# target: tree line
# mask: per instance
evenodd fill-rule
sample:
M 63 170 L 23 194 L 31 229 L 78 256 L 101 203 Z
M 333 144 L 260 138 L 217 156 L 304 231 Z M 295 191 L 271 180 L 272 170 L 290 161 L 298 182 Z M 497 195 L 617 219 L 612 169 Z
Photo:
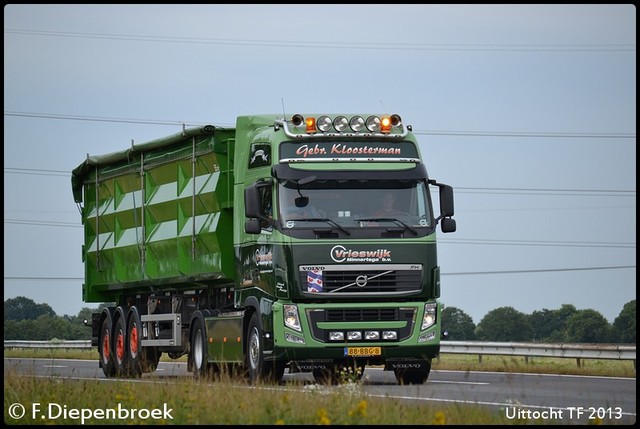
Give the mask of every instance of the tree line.
M 624 305 L 620 313 L 610 325 L 607 320 L 600 312 L 591 309 L 577 310 L 573 305 L 565 304 L 556 310 L 545 309 L 526 314 L 507 306 L 494 309 L 485 315 L 477 325 L 473 323 L 472 318 L 463 311 L 455 307 L 445 307 L 442 313 L 443 330 L 448 332 L 447 340 L 458 341 L 531 342 L 566 343 L 636 343 L 636 300 L 631 300 Z
M 447 340 L 459 341 L 532 342 L 567 343 L 636 343 L 636 299 L 626 303 L 612 324 L 600 313 L 592 309 L 578 310 L 573 305 L 565 304 L 556 310 L 545 309 L 528 314 L 520 312 L 511 307 L 500 307 L 488 312 L 476 326 L 471 317 L 459 308 L 446 306 L 442 312 L 442 329 L 448 333 Z M 75 316 L 58 316 L 48 304 L 34 302 L 31 298 L 17 297 L 4 301 L 4 340 L 91 340 L 91 328 L 84 325 L 84 320 L 91 321 L 91 315 L 96 309 L 85 307 Z M 102 308 L 110 304 L 104 303 L 97 308 Z

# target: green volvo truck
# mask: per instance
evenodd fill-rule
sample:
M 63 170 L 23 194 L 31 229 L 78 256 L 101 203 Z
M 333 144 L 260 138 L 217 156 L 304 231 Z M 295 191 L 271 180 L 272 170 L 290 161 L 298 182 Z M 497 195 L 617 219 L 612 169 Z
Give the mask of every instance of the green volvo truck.
M 89 156 L 72 171 L 72 192 L 81 214 L 84 231 L 82 258 L 84 265 L 83 302 L 109 304 L 92 315 L 92 344 L 98 348 L 100 366 L 106 377 L 135 377 L 155 370 L 162 353 L 176 359 L 186 355 L 189 371 L 202 378 L 231 369 L 239 372 L 251 382 L 280 382 L 287 372 L 310 372 L 317 381 L 335 381 L 345 370 L 359 378 L 368 364 L 394 372 L 399 384 L 424 384 L 439 350 L 441 337 L 440 268 L 437 261 L 436 226 L 445 234 L 456 230 L 452 187 L 430 179 L 411 127 L 398 115 L 365 114 L 240 115 L 234 128 L 216 126 L 186 127 L 179 133 L 104 155 Z M 438 215 L 434 213 L 431 191 L 438 192 Z

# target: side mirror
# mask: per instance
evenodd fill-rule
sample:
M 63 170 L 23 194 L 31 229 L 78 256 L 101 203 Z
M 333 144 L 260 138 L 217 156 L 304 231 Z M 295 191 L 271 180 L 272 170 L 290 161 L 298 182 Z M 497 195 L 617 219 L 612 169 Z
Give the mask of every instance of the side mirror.
M 245 232 L 249 234 L 257 234 L 261 233 L 262 228 L 261 227 L 260 220 L 258 219 L 249 219 L 245 221 Z
M 245 217 L 250 218 L 259 218 L 263 217 L 261 212 L 262 204 L 262 199 L 260 191 L 257 185 L 253 184 L 245 188 L 244 194 L 245 212 Z
M 441 217 L 450 217 L 454 215 L 454 204 L 453 189 L 450 185 L 438 184 L 439 188 L 440 203 Z
M 457 231 L 456 230 L 456 223 L 455 219 L 449 218 L 443 218 L 441 221 L 441 229 L 443 233 L 448 233 Z

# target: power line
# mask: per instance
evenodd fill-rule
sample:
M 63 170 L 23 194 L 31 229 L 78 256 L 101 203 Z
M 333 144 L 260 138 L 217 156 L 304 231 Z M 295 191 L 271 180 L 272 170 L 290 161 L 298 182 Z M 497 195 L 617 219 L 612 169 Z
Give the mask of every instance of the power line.
M 486 137 L 523 137 L 546 138 L 597 138 L 620 139 L 635 139 L 637 135 L 630 133 L 567 133 L 545 132 L 501 132 L 491 131 L 487 132 L 479 131 L 421 131 L 417 130 L 412 132 L 417 135 L 461 136 Z
M 414 135 L 466 136 L 499 137 L 524 137 L 547 138 L 580 138 L 635 139 L 636 133 L 575 133 L 553 132 L 521 132 L 475 131 L 433 131 L 413 130 Z M 116 118 L 59 114 L 53 114 L 26 112 L 8 111 L 4 111 L 4 116 L 25 117 L 64 120 L 104 122 L 129 123 L 147 125 L 197 126 L 208 125 L 204 123 L 169 120 L 140 119 L 126 118 Z M 221 124 L 220 126 L 234 127 L 232 124 Z
M 488 245 L 528 246 L 566 247 L 599 248 L 636 248 L 636 244 L 631 242 L 586 242 L 564 241 L 546 241 L 524 240 L 503 240 L 481 239 L 449 239 L 441 238 L 439 243 L 450 244 L 465 244 Z M 66 227 L 82 228 L 83 224 L 77 223 L 28 220 L 4 219 L 4 223 L 11 224 L 36 225 L 43 226 Z
M 45 226 L 66 227 L 81 228 L 84 226 L 78 223 L 78 224 L 67 222 L 42 221 L 32 220 L 5 219 L 4 219 L 4 224 L 13 224 L 32 225 Z
M 149 42 L 156 43 L 204 44 L 213 45 L 244 46 L 314 49 L 322 48 L 326 49 L 420 51 L 486 51 L 499 52 L 636 52 L 635 44 L 435 44 L 413 43 L 365 42 L 346 42 L 271 40 L 210 38 L 196 37 L 162 36 L 126 34 L 90 33 L 30 30 L 5 28 L 4 33 L 9 34 L 51 37 Z
M 591 267 L 562 268 L 548 269 L 524 270 L 483 271 L 469 272 L 463 272 L 441 273 L 442 276 L 478 275 L 522 274 L 529 273 L 558 272 L 592 271 L 597 270 L 626 269 L 636 268 L 636 265 L 627 265 L 623 266 L 613 266 Z M 3 280 L 24 281 L 84 281 L 85 279 L 81 277 L 46 277 L 24 276 L 5 276 Z
M 64 176 L 66 177 L 70 176 L 70 172 L 67 171 L 57 170 L 33 169 L 29 168 L 17 168 L 5 167 L 4 170 L 5 173 L 18 174 L 34 175 L 55 176 Z
M 72 120 L 77 121 L 109 122 L 122 123 L 128 123 L 148 125 L 154 125 L 191 126 L 196 124 L 189 124 L 179 121 L 142 119 L 120 118 L 99 117 L 91 116 L 68 115 L 64 114 L 50 114 L 25 112 L 5 111 L 4 115 L 8 116 L 37 118 L 46 119 Z M 202 126 L 207 124 L 198 124 Z
M 547 272 L 558 272 L 581 271 L 603 270 L 618 269 L 623 269 L 636 268 L 636 265 L 631 265 L 627 266 L 615 266 L 595 267 L 573 268 L 544 269 L 532 270 L 516 270 L 494 271 L 472 272 L 445 273 L 441 273 L 442 276 L 452 275 L 450 276 L 459 275 L 482 275 L 489 274 L 493 275 L 506 274 L 538 273 Z
M 84 281 L 85 279 L 81 277 L 44 277 L 22 276 L 5 276 L 3 280 L 20 280 L 20 281 L 24 280 L 47 281 Z
M 599 248 L 636 248 L 636 243 L 626 242 L 586 242 L 564 241 L 546 241 L 524 240 L 503 240 L 481 239 L 446 239 L 440 238 L 439 243 L 458 244 L 476 244 L 483 245 L 536 246 L 563 247 L 576 247 Z
M 577 196 L 622 196 L 624 197 L 635 196 L 636 190 L 593 189 L 567 189 L 537 188 L 507 188 L 485 187 L 455 187 L 457 193 L 493 194 L 522 195 L 557 195 L 564 196 L 568 195 Z M 25 168 L 9 167 L 5 167 L 3 172 L 11 174 L 42 175 L 61 176 L 70 177 L 71 172 L 62 170 L 52 170 Z

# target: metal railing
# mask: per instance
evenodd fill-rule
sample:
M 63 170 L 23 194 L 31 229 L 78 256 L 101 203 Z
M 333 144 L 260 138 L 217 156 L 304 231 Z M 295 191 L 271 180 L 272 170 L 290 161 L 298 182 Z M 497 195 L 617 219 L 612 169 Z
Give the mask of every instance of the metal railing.
M 4 349 L 26 348 L 45 349 L 91 349 L 91 340 L 62 340 L 40 341 L 16 340 L 4 340 Z
M 623 360 L 632 360 L 635 369 L 636 365 L 636 345 L 626 344 L 586 343 L 521 343 L 499 342 L 453 341 L 441 341 L 440 353 L 465 354 L 478 355 L 481 363 L 483 355 L 500 355 L 523 356 L 527 364 L 530 357 L 576 358 L 577 366 L 581 367 L 581 359 L 600 359 Z

